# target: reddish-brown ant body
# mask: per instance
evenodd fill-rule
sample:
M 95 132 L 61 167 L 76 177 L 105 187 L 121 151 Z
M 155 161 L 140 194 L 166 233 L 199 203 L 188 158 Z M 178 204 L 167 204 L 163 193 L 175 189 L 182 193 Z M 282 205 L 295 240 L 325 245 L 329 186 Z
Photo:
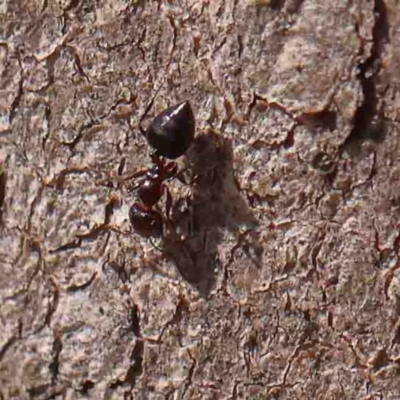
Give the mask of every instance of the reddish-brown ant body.
M 160 200 L 164 193 L 166 193 L 166 215 L 168 220 L 172 202 L 172 198 L 170 193 L 164 182 L 179 176 L 177 163 L 173 161 L 167 162 L 165 158 L 172 159 L 176 159 L 185 153 L 194 139 L 195 127 L 195 119 L 189 101 L 178 104 L 167 109 L 156 116 L 146 131 L 139 125 L 141 132 L 146 138 L 150 146 L 154 148 L 152 155 L 152 160 L 153 164 L 145 173 L 145 179 L 139 184 L 137 192 L 140 202 L 134 203 L 130 208 L 129 213 L 129 217 L 131 224 L 135 231 L 144 236 L 162 236 L 164 224 L 164 219 L 160 211 L 153 209 Z

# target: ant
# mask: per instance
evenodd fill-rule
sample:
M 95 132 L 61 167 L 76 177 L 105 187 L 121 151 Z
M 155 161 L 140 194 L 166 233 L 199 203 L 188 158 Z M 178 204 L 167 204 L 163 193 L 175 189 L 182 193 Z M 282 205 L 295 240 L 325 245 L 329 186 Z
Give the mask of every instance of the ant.
M 154 150 L 151 155 L 153 165 L 148 169 L 144 173 L 146 177 L 138 186 L 138 197 L 140 201 L 133 204 L 130 208 L 129 213 L 129 217 L 131 224 L 135 231 L 144 236 L 150 237 L 161 236 L 163 232 L 164 220 L 162 214 L 153 208 L 160 200 L 164 193 L 166 193 L 166 212 L 167 220 L 169 220 L 169 215 L 172 204 L 172 198 L 170 192 L 163 182 L 179 176 L 177 163 L 174 161 L 167 161 L 164 159 L 176 159 L 185 153 L 193 141 L 195 132 L 195 118 L 191 107 L 188 100 L 168 108 L 157 115 L 146 130 L 143 129 L 141 124 L 148 111 L 146 111 L 139 124 L 140 131 L 145 137 L 148 143 Z

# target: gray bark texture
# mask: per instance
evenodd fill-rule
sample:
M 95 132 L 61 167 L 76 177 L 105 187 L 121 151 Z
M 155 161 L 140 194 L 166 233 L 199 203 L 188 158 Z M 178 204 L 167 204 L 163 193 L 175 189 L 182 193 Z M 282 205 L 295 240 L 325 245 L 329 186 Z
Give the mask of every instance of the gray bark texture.
M 164 400 L 349 399 L 400 400 L 400 143 L 399 138 L 400 4 L 398 0 L 157 0 L 3 0 L 0 4 L 0 400 L 122 399 Z M 152 106 L 142 125 L 147 126 L 162 109 L 188 99 L 196 115 L 196 137 L 189 151 L 177 161 L 190 184 L 175 179 L 166 183 L 174 199 L 169 222 L 165 224 L 164 237 L 151 239 L 137 234 L 130 226 L 128 210 L 137 199 L 138 174 L 150 166 L 150 148 L 137 127 L 147 107 Z M 165 211 L 165 198 L 157 206 Z

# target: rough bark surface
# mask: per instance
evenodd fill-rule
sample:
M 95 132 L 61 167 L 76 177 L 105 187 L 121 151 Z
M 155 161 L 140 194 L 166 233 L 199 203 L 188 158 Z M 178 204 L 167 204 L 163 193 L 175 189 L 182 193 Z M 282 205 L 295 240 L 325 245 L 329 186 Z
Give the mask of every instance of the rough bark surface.
M 165 1 L 103 0 L 4 0 L 0 10 L 0 399 L 231 399 L 400 399 L 400 143 L 399 130 L 400 6 L 397 0 L 266 0 L 187 0 Z M 150 101 L 155 100 L 144 126 L 165 107 L 190 99 L 197 120 L 196 141 L 179 163 L 194 180 L 188 187 L 177 180 L 168 184 L 173 195 L 172 223 L 161 240 L 149 240 L 131 231 L 127 211 L 136 198 L 129 177 L 150 165 L 149 149 L 137 126 Z

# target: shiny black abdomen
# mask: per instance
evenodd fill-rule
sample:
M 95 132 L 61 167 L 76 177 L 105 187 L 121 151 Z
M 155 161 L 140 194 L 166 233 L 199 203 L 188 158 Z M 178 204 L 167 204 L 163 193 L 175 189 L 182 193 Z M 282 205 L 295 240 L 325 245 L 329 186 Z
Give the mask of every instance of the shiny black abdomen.
M 177 158 L 185 153 L 193 141 L 195 132 L 195 118 L 191 107 L 189 101 L 185 101 L 169 108 L 157 115 L 146 131 L 146 138 L 151 147 L 155 149 L 158 155 L 171 159 Z

